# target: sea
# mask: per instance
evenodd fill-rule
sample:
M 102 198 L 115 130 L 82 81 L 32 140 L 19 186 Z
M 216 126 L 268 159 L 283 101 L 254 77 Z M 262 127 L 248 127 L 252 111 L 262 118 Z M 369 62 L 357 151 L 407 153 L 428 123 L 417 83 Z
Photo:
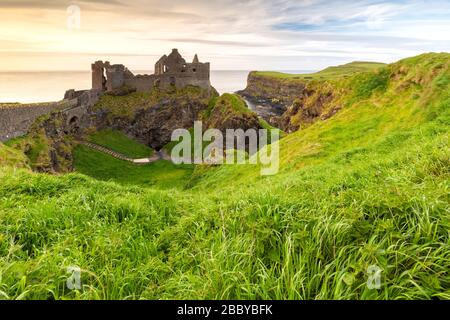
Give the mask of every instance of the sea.
M 50 72 L 0 72 L 0 103 L 10 103 L 14 102 L 21 103 L 43 102 L 58 101 L 62 99 L 66 90 L 71 89 L 82 90 L 91 88 L 91 73 L 83 71 L 69 71 L 65 72 L 59 71 L 54 71 Z M 220 94 L 227 93 L 231 93 L 245 89 L 249 72 L 244 70 L 219 70 L 211 72 L 211 83 Z M 151 74 L 153 71 L 135 71 L 134 74 Z M 282 71 L 289 73 L 308 73 L 300 70 L 294 70 L 292 71 Z

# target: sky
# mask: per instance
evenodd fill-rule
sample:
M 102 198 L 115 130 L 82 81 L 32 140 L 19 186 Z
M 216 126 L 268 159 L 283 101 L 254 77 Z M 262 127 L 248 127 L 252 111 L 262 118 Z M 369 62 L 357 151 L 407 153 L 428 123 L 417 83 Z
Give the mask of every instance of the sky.
M 90 70 L 90 64 L 96 60 L 108 60 L 114 63 L 124 64 L 132 70 L 151 70 L 159 57 L 175 48 L 189 61 L 197 52 L 202 62 L 209 61 L 213 70 L 316 70 L 353 61 L 372 61 L 389 62 L 431 51 L 436 52 L 450 51 L 450 0 L 375 1 L 371 0 L 342 1 L 318 0 L 82 0 L 75 1 L 57 0 L 0 0 L 0 71 L 32 71 Z

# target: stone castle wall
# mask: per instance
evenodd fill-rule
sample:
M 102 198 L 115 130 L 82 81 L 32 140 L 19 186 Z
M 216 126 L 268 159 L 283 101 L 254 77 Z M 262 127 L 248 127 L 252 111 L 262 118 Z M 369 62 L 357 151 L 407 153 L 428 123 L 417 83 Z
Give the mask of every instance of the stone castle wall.
M 10 104 L 0 105 L 0 141 L 4 141 L 24 135 L 27 133 L 30 127 L 36 119 L 43 115 L 58 111 L 70 112 L 73 108 L 92 105 L 97 102 L 101 95 L 100 90 L 92 90 L 80 91 L 68 90 L 63 101 L 56 102 L 33 104 Z
M 139 75 L 133 78 L 129 78 L 124 80 L 124 85 L 128 87 L 134 88 L 139 92 L 143 92 L 150 91 L 153 87 L 156 80 L 155 76 L 153 75 Z
M 27 133 L 28 129 L 35 120 L 42 115 L 47 114 L 60 109 L 66 108 L 66 104 L 56 103 L 33 104 L 27 105 L 14 105 L 8 106 L 8 105 L 0 107 L 0 141 L 4 141 L 21 136 Z
M 179 88 L 183 88 L 189 86 L 195 86 L 203 88 L 210 88 L 210 79 L 205 79 L 190 77 L 174 77 L 167 75 L 162 75 L 158 76 L 154 75 L 149 75 L 147 76 L 138 76 L 134 78 L 124 80 L 124 85 L 128 87 L 136 89 L 137 92 L 146 92 L 150 91 L 155 87 L 164 88 L 168 88 L 173 85 Z

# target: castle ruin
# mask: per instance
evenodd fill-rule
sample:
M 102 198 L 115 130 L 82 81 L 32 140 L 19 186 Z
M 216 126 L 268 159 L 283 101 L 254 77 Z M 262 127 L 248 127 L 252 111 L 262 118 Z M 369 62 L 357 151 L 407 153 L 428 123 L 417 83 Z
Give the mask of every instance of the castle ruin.
M 94 105 L 104 93 L 119 91 L 125 88 L 124 92 L 134 91 L 143 92 L 152 90 L 156 88 L 166 89 L 173 88 L 183 88 L 189 86 L 196 86 L 207 90 L 211 90 L 210 77 L 210 63 L 200 63 L 196 54 L 192 63 L 187 63 L 179 53 L 177 49 L 173 49 L 169 56 L 163 55 L 155 65 L 155 71 L 153 75 L 135 75 L 123 65 L 119 64 L 112 65 L 108 62 L 97 61 L 92 66 L 92 89 L 79 91 L 71 90 L 67 91 L 62 101 L 58 102 L 23 105 L 0 106 L 0 141 L 5 141 L 26 134 L 33 123 L 40 116 L 54 112 L 63 113 L 67 119 L 65 126 L 74 129 L 87 127 L 89 123 L 88 109 Z
M 209 90 L 211 89 L 210 76 L 210 63 L 200 63 L 196 54 L 192 63 L 187 63 L 185 59 L 180 55 L 177 49 L 173 49 L 171 54 L 162 56 L 155 64 L 154 74 L 150 75 L 135 75 L 123 65 L 119 64 L 112 65 L 108 62 L 98 61 L 92 64 L 92 89 L 110 92 L 124 87 L 138 91 L 138 92 L 149 91 L 155 88 L 167 89 L 172 87 L 179 88 L 183 88 L 187 86 L 195 86 Z

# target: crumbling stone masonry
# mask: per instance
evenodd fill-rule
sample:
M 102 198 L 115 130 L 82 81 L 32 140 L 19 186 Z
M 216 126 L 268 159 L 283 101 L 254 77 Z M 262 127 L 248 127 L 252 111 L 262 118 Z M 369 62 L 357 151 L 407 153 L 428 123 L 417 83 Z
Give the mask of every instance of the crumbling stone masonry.
M 18 105 L 12 104 L 10 105 L 6 104 L 0 107 L 0 141 L 4 141 L 18 137 L 27 134 L 30 127 L 40 116 L 54 112 L 60 112 L 67 114 L 67 118 L 71 126 L 76 127 L 83 127 L 83 116 L 87 114 L 86 108 L 95 104 L 99 99 L 102 93 L 101 90 L 85 90 L 81 91 L 69 90 L 62 101 L 56 102 Z
M 40 103 L 42 104 L 20 105 L 7 105 L 0 107 L 0 141 L 4 141 L 21 136 L 27 133 L 28 130 L 32 123 L 40 116 L 65 107 L 65 105 L 54 103 Z
M 124 66 L 119 64 L 112 65 L 108 62 L 96 61 L 92 66 L 92 88 L 109 92 L 125 87 L 135 90 L 139 92 L 145 91 L 149 91 L 156 87 L 164 89 L 172 87 L 181 88 L 188 86 L 195 86 L 209 90 L 211 89 L 210 76 L 210 63 L 200 63 L 196 54 L 192 63 L 187 63 L 185 59 L 180 55 L 177 49 L 173 49 L 169 56 L 164 55 L 155 63 L 155 73 L 152 75 L 135 75 Z

